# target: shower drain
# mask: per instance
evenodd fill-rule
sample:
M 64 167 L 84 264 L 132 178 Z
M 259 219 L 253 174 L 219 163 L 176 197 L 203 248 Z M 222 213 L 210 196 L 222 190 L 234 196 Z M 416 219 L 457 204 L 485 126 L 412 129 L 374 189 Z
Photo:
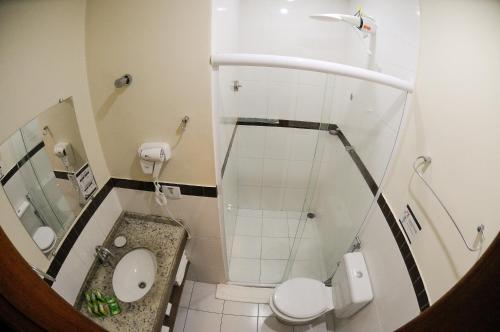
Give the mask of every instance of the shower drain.
M 144 289 L 146 286 L 147 285 L 146 282 L 142 281 L 138 283 L 138 287 L 142 289 Z

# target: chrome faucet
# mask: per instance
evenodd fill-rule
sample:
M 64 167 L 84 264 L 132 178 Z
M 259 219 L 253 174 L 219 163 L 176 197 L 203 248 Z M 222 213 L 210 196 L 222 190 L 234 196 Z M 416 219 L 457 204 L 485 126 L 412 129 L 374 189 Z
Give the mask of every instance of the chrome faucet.
M 110 250 L 101 245 L 97 245 L 95 248 L 97 258 L 98 258 L 100 262 L 104 265 L 108 264 L 111 266 L 115 266 L 110 258 L 111 257 L 116 257 Z

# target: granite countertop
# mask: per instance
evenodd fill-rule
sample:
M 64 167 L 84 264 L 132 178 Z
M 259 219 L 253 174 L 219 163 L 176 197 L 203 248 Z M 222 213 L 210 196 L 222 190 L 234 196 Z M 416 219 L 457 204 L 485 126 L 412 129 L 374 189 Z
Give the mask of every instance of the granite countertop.
M 114 294 L 112 286 L 112 280 L 114 267 L 106 266 L 95 260 L 86 278 L 78 296 L 75 308 L 99 325 L 109 331 L 159 331 L 161 328 L 173 281 L 176 271 L 179 258 L 184 248 L 185 230 L 164 217 L 125 212 L 118 219 L 103 245 L 112 251 L 116 257 L 112 258 L 115 265 L 126 253 L 138 248 L 147 248 L 155 254 L 157 262 L 157 272 L 153 286 L 145 296 L 137 301 L 129 303 L 118 301 L 122 310 L 120 314 L 110 317 L 101 318 L 93 316 L 87 309 L 84 292 L 93 289 L 99 289 L 106 295 Z M 127 238 L 127 242 L 124 247 L 118 248 L 113 245 L 114 239 L 121 234 Z

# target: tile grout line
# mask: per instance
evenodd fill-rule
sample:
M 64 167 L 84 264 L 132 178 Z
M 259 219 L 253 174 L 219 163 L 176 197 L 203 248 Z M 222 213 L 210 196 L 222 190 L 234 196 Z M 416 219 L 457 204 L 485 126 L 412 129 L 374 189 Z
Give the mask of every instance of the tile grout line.
M 261 210 L 261 225 L 260 240 L 261 244 L 260 247 L 259 266 L 259 283 L 261 283 L 262 267 L 262 261 L 263 243 L 263 233 L 264 225 L 263 210 Z
M 219 332 L 222 332 L 222 323 L 224 315 L 224 310 L 225 302 L 227 301 L 223 300 L 222 307 L 221 317 L 220 319 Z M 214 293 L 214 297 L 215 299 L 215 295 Z
M 185 327 L 187 322 L 188 314 L 189 316 L 189 311 L 191 310 L 190 305 L 191 307 L 191 302 L 193 294 L 195 283 L 196 285 L 196 281 L 193 281 L 193 285 L 191 289 L 190 298 L 188 303 L 188 307 L 185 309 L 187 309 L 186 316 L 184 320 L 184 325 L 182 330 L 183 332 L 185 331 Z M 175 327 L 175 322 L 174 325 Z M 182 297 L 182 294 L 181 295 Z

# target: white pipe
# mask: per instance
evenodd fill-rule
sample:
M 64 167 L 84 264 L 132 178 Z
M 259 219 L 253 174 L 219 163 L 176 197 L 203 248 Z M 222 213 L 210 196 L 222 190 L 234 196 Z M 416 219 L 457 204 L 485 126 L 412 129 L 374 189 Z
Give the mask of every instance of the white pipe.
M 363 80 L 377 83 L 412 93 L 414 88 L 412 83 L 392 76 L 369 70 L 352 66 L 336 63 L 319 60 L 285 56 L 258 54 L 228 53 L 222 53 L 220 54 L 215 54 L 211 56 L 211 64 L 215 69 L 219 66 L 223 65 L 242 66 L 251 66 L 274 67 L 320 72 L 328 74 L 334 74 Z

